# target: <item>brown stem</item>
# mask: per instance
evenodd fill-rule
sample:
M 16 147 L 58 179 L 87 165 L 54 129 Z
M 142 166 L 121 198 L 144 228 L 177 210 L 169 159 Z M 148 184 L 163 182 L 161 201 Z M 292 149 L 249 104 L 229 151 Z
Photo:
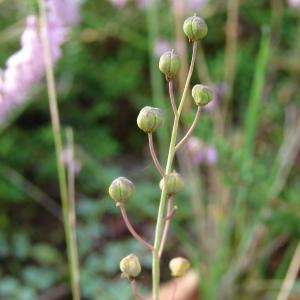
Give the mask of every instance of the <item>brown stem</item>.
M 148 133 L 149 147 L 151 155 L 151 156 L 156 167 L 161 176 L 164 177 L 165 175 L 164 171 L 157 157 L 156 152 L 154 146 L 153 140 L 153 136 L 152 133 Z
M 144 240 L 135 230 L 131 224 L 129 220 L 124 206 L 122 203 L 119 203 L 117 204 L 120 209 L 123 219 L 128 229 L 134 238 L 141 243 L 147 248 L 151 251 L 153 250 L 153 246 Z
M 202 107 L 198 106 L 197 112 L 195 116 L 194 120 L 190 128 L 183 138 L 181 139 L 175 147 L 175 151 L 177 151 L 181 145 L 182 146 L 185 143 L 192 133 L 196 125 L 201 113 L 201 108 Z
M 177 207 L 173 207 L 171 210 L 171 211 L 165 218 L 165 220 L 169 220 L 173 217 L 177 210 Z
M 140 294 L 138 290 L 136 281 L 134 278 L 131 282 L 131 286 L 134 293 L 137 299 L 138 300 L 144 300 Z
M 178 282 L 176 278 L 174 279 L 173 288 L 172 295 L 170 300 L 175 300 L 176 291 L 177 291 Z
M 170 223 L 171 218 L 168 217 L 172 214 L 173 208 L 172 197 L 169 197 L 168 200 L 167 217 L 164 222 L 164 227 L 162 235 L 161 242 L 159 250 L 159 258 L 161 258 L 166 241 L 169 229 Z M 174 213 L 173 214 L 174 216 Z
M 174 96 L 173 85 L 173 81 L 169 81 L 168 88 L 169 86 L 169 94 L 172 107 L 175 117 L 177 113 L 177 108 Z

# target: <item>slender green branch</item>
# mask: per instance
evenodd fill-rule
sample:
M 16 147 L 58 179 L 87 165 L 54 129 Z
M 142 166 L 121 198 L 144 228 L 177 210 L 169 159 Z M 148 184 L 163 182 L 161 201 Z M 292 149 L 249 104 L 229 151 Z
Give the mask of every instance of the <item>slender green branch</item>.
M 148 133 L 149 147 L 151 155 L 151 156 L 156 167 L 161 176 L 164 177 L 164 171 L 157 157 L 156 152 L 154 146 L 153 139 L 153 135 L 152 133 Z
M 47 29 L 47 19 L 45 2 L 43 0 L 39 0 L 39 4 L 41 27 L 44 62 L 45 63 L 46 75 L 49 102 L 51 118 L 52 128 L 54 140 L 56 155 L 60 193 L 62 206 L 67 249 L 69 271 L 70 275 L 72 292 L 74 300 L 80 300 L 80 294 L 76 280 L 76 274 L 73 273 L 76 263 L 76 257 L 75 253 L 76 251 L 72 246 L 72 227 L 68 217 L 69 207 L 68 200 L 67 183 L 65 170 L 62 158 L 62 140 L 61 135 L 59 113 L 57 101 L 56 90 L 53 68 L 51 56 L 50 47 Z
M 127 215 L 126 210 L 123 204 L 121 203 L 119 203 L 116 205 L 120 208 L 121 214 L 126 225 L 129 231 L 136 240 L 145 246 L 145 247 L 151 251 L 153 250 L 153 246 L 144 240 L 135 230 L 131 224 Z
M 175 153 L 175 148 L 178 129 L 180 117 L 184 104 L 186 98 L 189 85 L 193 71 L 195 63 L 197 50 L 197 42 L 193 42 L 193 51 L 192 58 L 189 71 L 181 99 L 176 116 L 175 116 L 169 148 L 168 156 L 165 173 L 166 177 L 165 178 L 164 183 L 161 194 L 159 207 L 158 211 L 157 222 L 155 232 L 155 237 L 153 253 L 152 262 L 152 300 L 159 300 L 159 284 L 160 280 L 159 257 L 159 250 L 160 246 L 164 222 L 164 213 L 166 201 L 167 193 L 166 187 L 167 183 L 168 177 L 172 169 L 172 166 Z
M 202 107 L 198 106 L 197 112 L 195 116 L 194 120 L 190 128 L 185 135 L 178 143 L 175 148 L 175 151 L 177 151 L 188 139 L 192 133 L 197 123 L 201 113 L 201 108 Z
M 174 96 L 173 85 L 173 81 L 169 81 L 168 88 L 169 88 L 169 92 L 170 100 L 174 114 L 175 117 L 177 113 L 177 108 Z

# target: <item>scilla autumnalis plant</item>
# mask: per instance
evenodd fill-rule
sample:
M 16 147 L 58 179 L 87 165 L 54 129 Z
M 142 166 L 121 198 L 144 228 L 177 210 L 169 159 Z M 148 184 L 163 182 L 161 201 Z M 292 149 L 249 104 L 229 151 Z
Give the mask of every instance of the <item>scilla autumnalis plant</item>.
M 173 126 L 170 141 L 166 167 L 163 168 L 157 157 L 153 141 L 153 133 L 163 124 L 163 116 L 162 111 L 158 108 L 146 106 L 140 112 L 137 119 L 137 126 L 148 135 L 150 154 L 157 169 L 162 178 L 160 184 L 161 193 L 157 217 L 154 240 L 153 244 L 146 241 L 136 232 L 130 222 L 126 212 L 125 205 L 127 201 L 132 195 L 134 191 L 134 185 L 130 180 L 124 177 L 119 177 L 112 182 L 109 188 L 109 195 L 115 202 L 120 211 L 126 225 L 134 238 L 145 246 L 148 250 L 152 252 L 152 300 L 159 300 L 160 270 L 160 261 L 167 238 L 170 222 L 175 213 L 177 208 L 173 206 L 173 197 L 184 188 L 184 180 L 182 176 L 173 170 L 173 163 L 176 152 L 189 138 L 199 118 L 202 106 L 208 104 L 213 98 L 213 92 L 209 87 L 199 84 L 195 85 L 192 90 L 192 95 L 197 108 L 195 118 L 190 128 L 180 141 L 177 141 L 178 135 L 179 124 L 184 104 L 186 100 L 190 82 L 194 67 L 196 58 L 198 41 L 206 36 L 208 29 L 204 20 L 198 16 L 194 15 L 185 20 L 183 26 L 183 30 L 189 41 L 193 46 L 192 56 L 189 70 L 183 92 L 178 107 L 175 100 L 173 89 L 173 82 L 180 68 L 180 60 L 174 51 L 168 51 L 160 57 L 159 66 L 160 71 L 164 74 L 167 81 L 171 105 L 174 115 Z M 122 272 L 122 277 L 130 279 L 133 291 L 137 299 L 143 299 L 137 288 L 136 281 L 137 276 L 141 273 L 141 266 L 138 258 L 135 254 L 130 254 L 120 261 L 120 268 Z M 169 265 L 172 277 L 178 277 L 183 276 L 189 268 L 190 264 L 187 259 L 180 257 L 172 259 Z M 174 284 L 174 289 L 171 300 L 175 298 L 176 287 Z

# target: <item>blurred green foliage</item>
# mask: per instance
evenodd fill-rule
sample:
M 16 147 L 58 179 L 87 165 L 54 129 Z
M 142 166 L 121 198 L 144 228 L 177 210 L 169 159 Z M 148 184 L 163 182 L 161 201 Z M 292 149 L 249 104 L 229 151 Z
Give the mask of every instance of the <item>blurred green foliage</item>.
M 76 154 L 83 167 L 76 180 L 78 226 L 77 230 L 80 255 L 82 293 L 85 299 L 121 299 L 133 299 L 128 283 L 120 279 L 118 267 L 121 258 L 131 252 L 142 254 L 145 273 L 141 280 L 142 290 L 147 291 L 151 281 L 150 271 L 151 259 L 140 245 L 131 239 L 119 216 L 119 211 L 108 198 L 106 191 L 111 180 L 123 173 L 137 182 L 137 191 L 127 209 L 133 221 L 148 239 L 152 238 L 159 191 L 155 171 L 149 160 L 145 137 L 136 127 L 136 117 L 139 109 L 154 102 L 152 98 L 148 46 L 147 11 L 138 8 L 132 0 L 122 9 L 114 8 L 108 1 L 88 0 L 83 3 L 81 13 L 82 22 L 72 32 L 63 49 L 63 56 L 56 68 L 56 73 L 60 110 L 63 127 L 72 126 L 75 132 Z M 285 97 L 291 87 L 299 83 L 299 14 L 282 2 L 282 18 L 277 22 L 270 8 L 272 1 L 246 1 L 241 1 L 239 24 L 240 37 L 237 55 L 236 77 L 229 109 L 233 120 L 230 138 L 224 139 L 215 134 L 211 115 L 204 115 L 194 134 L 217 147 L 219 160 L 217 165 L 221 180 L 231 194 L 242 191 L 241 197 L 246 199 L 247 221 L 257 218 L 257 212 L 264 204 L 273 174 L 275 157 L 282 142 L 284 131 L 285 108 L 289 106 L 299 112 L 299 89 L 288 101 Z M 54 152 L 45 87 L 43 83 L 33 89 L 25 107 L 16 113 L 0 132 L 0 262 L 0 298 L 12 300 L 32 300 L 47 291 L 58 288 L 62 291 L 61 299 L 69 299 L 68 290 L 65 285 L 67 274 L 64 239 L 61 221 L 49 211 L 49 204 L 57 212 L 59 196 Z M 285 235 L 288 241 L 282 249 L 289 254 L 277 261 L 278 270 L 270 275 L 268 262 L 264 261 L 252 271 L 264 280 L 273 276 L 282 279 L 299 234 L 299 216 L 300 172 L 298 156 L 286 183 L 280 193 L 273 199 L 272 216 L 268 221 L 269 241 L 279 235 Z M 278 42 L 270 49 L 271 55 L 267 68 L 267 79 L 265 87 L 268 91 L 268 97 L 260 102 L 261 114 L 256 135 L 254 155 L 245 160 L 243 146 L 243 129 L 259 45 L 261 28 L 265 24 L 271 28 L 271 38 Z M 163 279 L 168 279 L 167 258 L 176 253 L 183 253 L 192 258 L 194 265 L 198 264 L 202 254 L 198 247 L 195 236 L 194 217 L 189 200 L 190 195 L 187 191 L 176 199 L 179 209 L 166 251 L 166 259 L 162 261 Z M 19 48 L 19 38 L 26 16 L 37 11 L 35 1 L 0 1 L 0 63 L 4 68 L 6 59 Z M 224 30 L 226 18 L 226 5 L 221 1 L 210 1 L 213 13 L 207 16 L 209 35 L 203 44 L 208 68 L 213 82 L 221 83 L 224 73 Z M 161 1 L 158 16 L 160 34 L 173 41 L 175 33 L 172 26 L 174 20 L 167 1 Z M 222 249 L 215 261 L 221 263 L 224 258 L 234 261 L 234 255 L 228 258 L 225 254 L 228 249 Z M 226 264 L 215 266 L 215 277 L 226 268 Z M 189 112 L 183 117 L 188 124 L 192 121 L 193 114 Z M 47 195 L 47 201 L 38 202 L 37 193 Z M 205 199 L 209 201 L 209 192 L 204 183 Z M 199 167 L 205 179 L 207 167 Z M 233 250 L 237 243 L 233 236 Z M 246 299 L 254 299 L 251 294 Z

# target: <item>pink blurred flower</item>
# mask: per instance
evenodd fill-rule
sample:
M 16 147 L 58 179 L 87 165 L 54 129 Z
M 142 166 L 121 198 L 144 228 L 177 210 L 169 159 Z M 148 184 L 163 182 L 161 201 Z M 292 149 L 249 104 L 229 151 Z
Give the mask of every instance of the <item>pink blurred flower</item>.
M 187 5 L 190 10 L 197 12 L 202 9 L 207 5 L 208 1 L 209 0 L 187 0 Z
M 6 69 L 2 72 L 0 80 L 0 124 L 4 122 L 8 115 L 19 105 L 26 100 L 27 94 L 35 83 L 43 78 L 45 71 L 43 59 L 43 52 L 37 15 L 32 15 L 27 17 L 25 29 L 20 38 L 21 49 L 12 55 L 6 62 Z M 77 1 L 69 0 L 47 0 L 48 14 L 47 13 L 48 30 L 48 34 L 53 64 L 61 57 L 61 47 L 68 33 L 68 25 L 73 24 L 79 20 L 79 9 Z
M 218 159 L 218 154 L 216 148 L 212 146 L 208 146 L 205 150 L 206 153 L 205 154 L 206 163 L 209 165 L 212 165 L 216 163 Z
M 137 0 L 137 4 L 140 9 L 145 9 L 149 8 L 150 4 L 151 4 L 151 0 Z
M 62 159 L 65 165 L 66 166 L 72 171 L 74 175 L 78 175 L 80 173 L 82 165 L 80 161 L 75 159 L 72 159 L 71 150 L 68 148 L 64 148 L 62 154 Z
M 155 41 L 154 46 L 154 52 L 157 57 L 159 57 L 164 53 L 174 48 L 174 45 L 165 39 L 161 38 L 159 38 Z
M 288 2 L 289 6 L 295 8 L 300 9 L 300 0 L 288 0 Z
M 187 149 L 191 158 L 193 163 L 196 165 L 205 164 L 212 165 L 216 163 L 218 159 L 218 157 L 217 150 L 212 146 L 205 146 L 203 142 L 199 139 L 195 137 L 190 137 L 186 144 Z

